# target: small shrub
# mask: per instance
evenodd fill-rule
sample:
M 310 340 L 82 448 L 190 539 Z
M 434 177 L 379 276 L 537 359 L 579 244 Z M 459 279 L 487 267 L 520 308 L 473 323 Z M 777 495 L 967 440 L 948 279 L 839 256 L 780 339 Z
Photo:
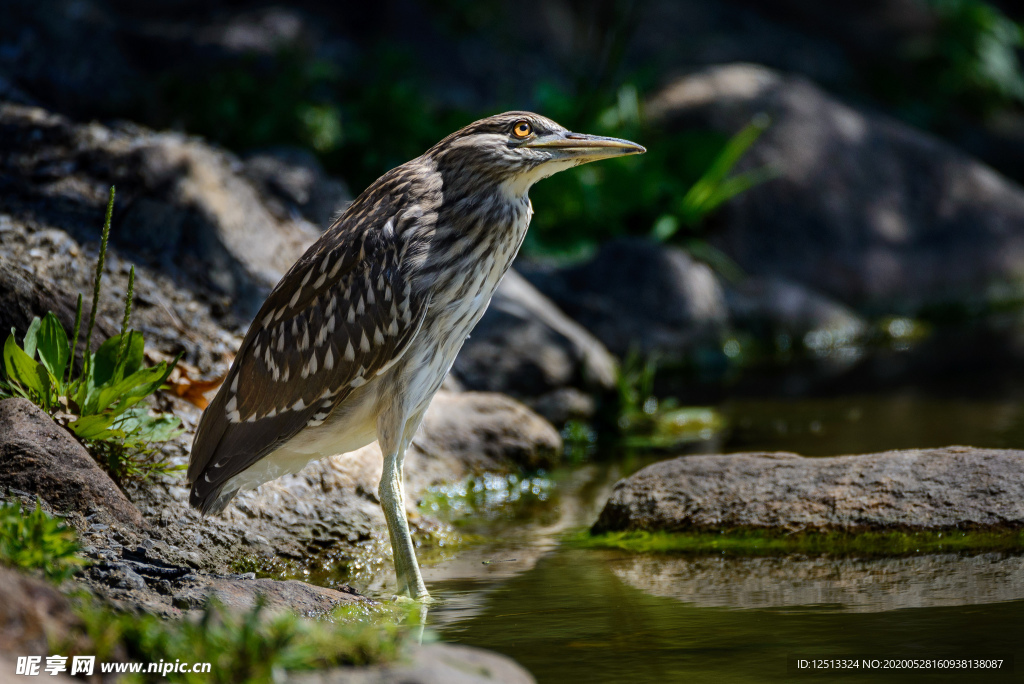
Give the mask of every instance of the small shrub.
M 23 510 L 20 501 L 0 505 L 0 562 L 24 570 L 41 570 L 48 579 L 58 583 L 70 578 L 86 561 L 76 555 L 79 550 L 76 534 L 61 521 L 46 514 L 37 502 L 36 508 L 28 512 Z
M 179 359 L 144 368 L 144 341 L 141 333 L 129 329 L 134 286 L 134 267 L 130 273 L 120 334 L 106 340 L 95 352 L 91 352 L 91 340 L 98 308 L 101 282 L 115 193 L 111 187 L 96 270 L 94 291 L 80 373 L 75 374 L 74 363 L 82 315 L 82 295 L 78 297 L 74 334 L 71 342 L 57 317 L 51 312 L 33 320 L 19 347 L 13 330 L 3 346 L 3 366 L 0 375 L 0 396 L 18 396 L 26 398 L 42 408 L 89 446 L 92 453 L 117 482 L 144 477 L 153 472 L 173 469 L 150 448 L 150 444 L 166 441 L 180 434 L 180 419 L 171 415 L 153 415 L 139 404 L 162 387 Z

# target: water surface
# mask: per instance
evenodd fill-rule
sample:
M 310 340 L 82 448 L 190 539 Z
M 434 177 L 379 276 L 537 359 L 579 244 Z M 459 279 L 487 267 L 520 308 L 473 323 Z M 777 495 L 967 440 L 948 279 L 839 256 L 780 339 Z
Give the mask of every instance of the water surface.
M 445 639 L 506 653 L 528 668 L 540 682 L 755 682 L 791 679 L 786 658 L 796 656 L 940 657 L 944 658 L 1013 657 L 1024 666 L 1024 556 L 1001 553 L 920 555 L 892 558 L 661 556 L 581 549 L 563 541 L 567 531 L 588 527 L 615 480 L 651 461 L 651 457 L 633 457 L 559 474 L 543 502 L 533 501 L 530 516 L 493 515 L 463 521 L 463 527 L 487 540 L 464 548 L 449 559 L 424 569 L 428 587 L 444 603 L 430 610 L 429 624 Z M 1003 448 L 1024 446 L 1024 410 L 1014 397 L 924 396 L 913 391 L 813 399 L 732 401 L 719 407 L 733 425 L 727 434 L 698 447 L 699 451 L 787 450 L 817 456 L 958 444 Z M 914 680 L 1011 681 L 1017 674 L 847 672 L 842 681 Z

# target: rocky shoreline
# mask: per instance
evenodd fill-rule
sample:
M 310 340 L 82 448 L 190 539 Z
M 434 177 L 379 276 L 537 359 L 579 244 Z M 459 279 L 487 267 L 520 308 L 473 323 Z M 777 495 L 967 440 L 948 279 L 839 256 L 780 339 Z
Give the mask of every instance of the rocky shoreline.
M 537 252 L 516 261 L 463 349 L 410 447 L 405 466 L 406 501 L 415 543 L 425 552 L 461 543 L 460 530 L 416 506 L 432 487 L 483 475 L 529 476 L 590 458 L 599 430 L 625 436 L 627 410 L 653 421 L 665 396 L 683 384 L 680 401 L 705 404 L 736 389 L 739 375 L 785 366 L 785 378 L 757 396 L 834 396 L 839 379 L 922 377 L 946 371 L 949 347 L 921 363 L 898 356 L 948 320 L 968 321 L 983 331 L 957 349 L 967 368 L 1023 360 L 1024 188 L 949 143 L 840 92 L 855 67 L 827 42 L 777 22 L 790 10 L 727 4 L 658 2 L 640 21 L 661 83 L 647 96 L 625 87 L 603 121 L 630 103 L 641 130 L 666 142 L 698 130 L 727 140 L 752 122 L 769 124 L 730 173 L 764 170 L 766 181 L 745 189 L 684 239 L 653 230 L 650 216 L 625 214 L 610 241 L 583 240 L 571 257 Z M 15 0 L 15 20 L 0 27 L 0 330 L 21 339 L 33 318 L 51 312 L 71 330 L 77 294 L 91 292 L 103 212 L 111 185 L 118 187 L 94 344 L 117 333 L 130 271 L 135 268 L 134 326 L 144 335 L 150 365 L 181 355 L 180 376 L 212 388 L 231 363 L 250 318 L 282 275 L 361 188 L 323 170 L 338 161 L 309 142 L 224 148 L 145 111 L 167 93 L 152 85 L 196 69 L 234 67 L 250 78 L 274 61 L 308 60 L 297 67 L 360 72 L 361 24 L 326 6 L 295 9 L 219 5 L 191 24 L 170 11 L 98 0 L 47 10 L 44 4 Z M 785 453 L 694 454 L 657 462 L 615 484 L 590 535 L 814 536 L 992 534 L 1013 540 L 1013 551 L 936 546 L 923 553 L 839 553 L 818 549 L 758 554 L 610 552 L 618 581 L 652 595 L 712 606 L 770 609 L 828 603 L 863 612 L 1024 599 L 1024 452 L 954 447 L 817 458 Z M 60 586 L 0 566 L 0 663 L 23 654 L 47 655 L 54 635 L 83 627 L 68 596 L 78 590 L 121 614 L 196 621 L 213 599 L 232 613 L 294 614 L 327 621 L 340 609 L 372 611 L 391 603 L 390 550 L 377 494 L 382 458 L 377 445 L 323 460 L 236 498 L 222 515 L 204 518 L 191 508 L 180 470 L 117 486 L 79 441 L 26 399 L 0 400 L 0 496 L 62 519 L 75 531 L 88 564 Z M 531 675 L 506 656 L 456 645 L 412 646 L 400 661 L 293 674 L 301 682 L 531 682 Z M 554 65 L 577 81 L 567 33 L 552 41 L 538 32 L 525 59 L 473 36 L 452 53 L 437 53 L 456 76 L 432 86 L 462 114 L 492 103 L 463 83 L 527 84 Z M 318 101 L 288 90 L 289 105 L 349 140 L 333 154 L 359 154 L 358 114 L 377 110 L 341 110 L 340 94 Z M 184 432 L 158 449 L 170 466 L 185 466 L 204 398 L 164 390 L 151 401 L 181 418 Z M 528 549 L 493 572 L 524 573 L 563 539 L 549 530 L 550 545 Z M 1024 141 L 1019 110 L 1013 136 L 982 135 L 991 157 L 1020 174 L 1020 162 L 992 141 Z M 655 358 L 679 377 L 633 383 L 625 368 Z M 708 420 L 700 449 L 722 450 L 725 420 Z M 353 9 L 364 22 L 391 22 L 371 7 Z M 876 366 L 863 361 L 872 344 L 888 353 Z M 901 588 L 923 575 L 928 588 L 907 594 Z M 390 164 L 391 147 L 366 168 Z M 150 40 L 162 57 L 147 63 Z M 395 135 L 420 133 L 396 124 Z

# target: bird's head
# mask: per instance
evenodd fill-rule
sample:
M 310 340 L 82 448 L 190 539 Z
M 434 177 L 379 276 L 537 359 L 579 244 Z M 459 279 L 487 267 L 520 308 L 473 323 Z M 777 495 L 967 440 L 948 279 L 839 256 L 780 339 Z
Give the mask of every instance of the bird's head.
M 548 118 L 529 112 L 513 111 L 481 119 L 452 134 L 433 147 L 428 153 L 440 166 L 486 178 L 506 188 L 513 195 L 524 195 L 535 182 L 563 170 L 592 161 L 621 156 L 644 153 L 645 148 L 635 143 L 620 139 L 572 132 Z

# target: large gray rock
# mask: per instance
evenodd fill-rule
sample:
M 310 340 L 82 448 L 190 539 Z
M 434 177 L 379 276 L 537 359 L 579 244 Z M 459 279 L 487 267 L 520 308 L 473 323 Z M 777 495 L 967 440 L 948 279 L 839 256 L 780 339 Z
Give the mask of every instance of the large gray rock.
M 309 584 L 294 580 L 284 580 L 216 577 L 207 579 L 203 583 L 175 593 L 173 601 L 179 607 L 201 609 L 212 596 L 229 610 L 241 612 L 251 611 L 260 599 L 271 612 L 290 611 L 308 617 L 322 617 L 338 607 L 368 601 L 363 597 L 350 591 L 343 591 Z
M 600 341 L 567 316 L 517 272 L 510 270 L 499 286 L 487 311 L 461 350 L 453 367 L 453 372 L 467 389 L 506 393 L 529 403 L 553 422 L 561 422 L 581 411 L 571 406 L 562 390 L 574 389 L 584 395 L 600 394 L 614 389 L 617 369 L 616 361 Z M 588 414 L 585 405 L 581 413 Z
M 44 499 L 56 512 L 95 515 L 98 519 L 139 526 L 143 524 L 140 512 L 124 495 L 80 443 L 39 408 L 27 400 L 16 398 L 0 401 L 0 490 L 11 489 Z
M 73 338 L 76 310 L 76 302 L 72 295 L 56 285 L 44 275 L 34 273 L 0 253 L 0 330 L 5 341 L 8 332 L 15 329 L 17 341 L 21 342 L 26 331 L 34 318 L 43 318 L 50 311 L 55 315 L 69 336 Z M 92 347 L 95 351 L 105 339 L 117 333 L 117 329 L 102 317 L 98 317 L 96 333 L 92 341 Z M 82 354 L 85 348 L 85 335 L 81 334 L 78 344 L 76 358 L 76 368 L 80 367 Z M 64 238 L 69 242 L 74 243 L 66 234 L 56 231 L 46 237 L 55 239 Z M 88 320 L 92 302 L 83 302 L 83 320 Z
M 506 656 L 463 645 L 438 643 L 414 648 L 408 656 L 393 663 L 354 668 L 349 667 L 310 673 L 298 673 L 288 678 L 294 684 L 389 684 L 397 682 L 404 684 L 532 684 L 535 680 L 525 669 Z
M 889 529 L 919 530 L 1024 528 L 1024 451 L 948 447 L 823 458 L 808 458 L 786 453 L 765 453 L 689 456 L 658 462 L 617 483 L 592 530 L 596 533 L 624 530 L 709 531 L 725 529 L 829 530 L 850 531 Z
M 723 290 L 712 270 L 679 249 L 640 239 L 618 239 L 604 244 L 590 261 L 559 270 L 526 272 L 527 278 L 569 316 L 593 334 L 615 355 L 625 356 L 634 351 L 647 355 L 656 353 L 663 358 L 676 358 L 703 343 L 715 343 L 728 324 L 728 313 Z
M 484 392 L 466 392 L 454 393 L 441 391 L 435 396 L 413 441 L 413 447 L 425 463 L 420 464 L 418 459 L 410 468 L 410 479 L 416 479 L 418 470 L 428 464 L 441 464 L 446 469 L 434 475 L 434 481 L 457 479 L 470 472 L 500 471 L 513 469 L 532 470 L 551 467 L 557 464 L 562 448 L 561 436 L 549 423 L 525 406 L 503 394 Z
M 284 273 L 320 233 L 315 226 L 300 217 L 278 219 L 265 204 L 235 156 L 178 133 L 157 133 L 131 125 L 109 128 L 96 123 L 80 125 L 45 110 L 13 104 L 0 104 L 0 182 L 5 186 L 4 209 L 13 216 L 57 224 L 80 241 L 98 236 L 109 184 L 118 186 L 118 203 L 112 227 L 112 241 L 162 261 L 165 268 L 186 274 L 196 289 L 205 288 L 229 297 L 243 314 L 252 314 Z
M 709 127 L 732 135 L 762 112 L 770 117 L 771 124 L 737 169 L 770 166 L 780 176 L 734 198 L 722 210 L 713 242 L 750 274 L 783 277 L 812 287 L 858 308 L 912 310 L 931 303 L 984 301 L 998 286 L 1017 283 L 1024 277 L 1024 191 L 996 172 L 937 139 L 884 116 L 863 112 L 836 100 L 805 79 L 746 64 L 709 67 L 675 81 L 650 101 L 646 110 L 652 122 L 672 130 Z

